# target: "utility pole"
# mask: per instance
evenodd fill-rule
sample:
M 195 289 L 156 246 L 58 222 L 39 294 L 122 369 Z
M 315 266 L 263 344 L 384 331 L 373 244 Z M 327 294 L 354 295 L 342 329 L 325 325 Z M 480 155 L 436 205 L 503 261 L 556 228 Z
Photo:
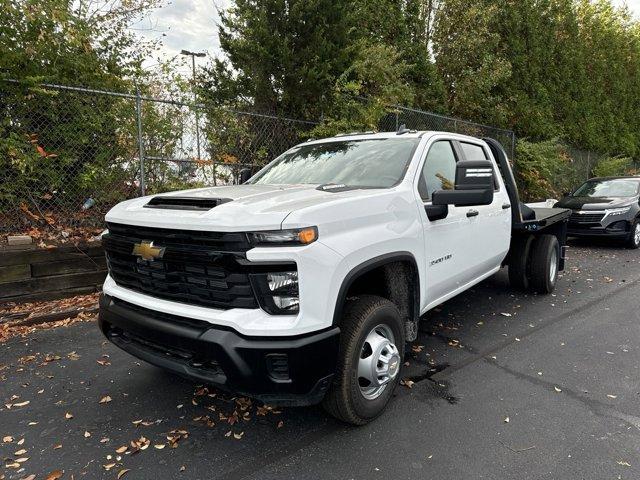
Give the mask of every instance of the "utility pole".
M 192 62 L 193 88 L 194 99 L 195 107 L 196 135 L 197 149 L 197 159 L 200 160 L 201 158 L 201 154 L 199 132 L 199 112 L 197 104 L 196 83 L 196 72 L 195 57 L 205 57 L 207 53 L 203 52 L 193 52 L 186 50 L 182 50 L 180 54 L 187 56 L 191 56 Z

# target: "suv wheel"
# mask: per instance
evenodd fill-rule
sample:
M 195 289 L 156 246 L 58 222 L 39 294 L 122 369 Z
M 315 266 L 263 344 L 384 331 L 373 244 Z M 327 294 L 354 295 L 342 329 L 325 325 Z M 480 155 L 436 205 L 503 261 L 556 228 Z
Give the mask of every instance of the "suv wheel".
M 337 371 L 332 385 L 323 402 L 324 408 L 333 416 L 345 422 L 357 425 L 363 425 L 374 419 L 383 411 L 391 397 L 400 377 L 399 373 L 404 352 L 404 327 L 400 313 L 395 305 L 387 299 L 369 295 L 363 295 L 347 302 L 341 325 L 341 336 Z
M 530 275 L 531 285 L 535 291 L 545 294 L 553 293 L 557 280 L 559 267 L 560 251 L 558 240 L 554 235 L 542 235 L 535 239 L 531 252 L 530 265 Z
M 639 219 L 636 219 L 632 222 L 629 236 L 627 239 L 627 247 L 631 249 L 638 249 L 640 246 L 640 223 Z

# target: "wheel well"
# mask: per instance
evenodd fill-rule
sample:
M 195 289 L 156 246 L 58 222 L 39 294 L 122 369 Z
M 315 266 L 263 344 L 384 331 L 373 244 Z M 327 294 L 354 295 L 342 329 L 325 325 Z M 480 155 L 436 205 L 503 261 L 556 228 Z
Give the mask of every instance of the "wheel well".
M 413 323 L 417 322 L 419 315 L 419 277 L 414 257 L 404 258 L 393 258 L 370 263 L 355 271 L 345 281 L 341 289 L 336 307 L 334 318 L 334 323 L 339 325 L 342 315 L 342 309 L 345 301 L 349 298 L 364 294 L 376 295 L 388 299 L 396 305 L 405 322 Z

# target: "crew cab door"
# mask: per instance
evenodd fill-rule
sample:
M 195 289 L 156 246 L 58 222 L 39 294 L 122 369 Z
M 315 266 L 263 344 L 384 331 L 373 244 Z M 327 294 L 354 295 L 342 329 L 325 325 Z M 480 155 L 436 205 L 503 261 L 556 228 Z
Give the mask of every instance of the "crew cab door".
M 472 276 L 472 264 L 470 251 L 475 240 L 472 238 L 474 226 L 467 214 L 470 209 L 466 207 L 449 206 L 447 216 L 441 219 L 429 218 L 427 211 L 433 210 L 431 195 L 438 190 L 452 190 L 454 186 L 457 162 L 460 158 L 460 154 L 452 139 L 436 137 L 435 141 L 429 146 L 417 178 L 417 194 L 422 206 L 420 213 L 424 230 L 425 268 L 425 280 L 426 292 L 423 292 L 427 305 L 448 295 L 469 281 Z
M 474 214 L 469 219 L 470 224 L 469 235 L 472 240 L 467 248 L 470 273 L 472 278 L 477 278 L 499 267 L 508 252 L 511 236 L 511 211 L 510 201 L 505 187 L 494 160 L 491 157 L 488 149 L 482 141 L 465 140 L 454 141 L 454 146 L 462 159 L 467 161 L 488 160 L 493 164 L 494 174 L 494 190 L 493 203 L 486 205 L 480 205 L 467 208 L 468 213 Z

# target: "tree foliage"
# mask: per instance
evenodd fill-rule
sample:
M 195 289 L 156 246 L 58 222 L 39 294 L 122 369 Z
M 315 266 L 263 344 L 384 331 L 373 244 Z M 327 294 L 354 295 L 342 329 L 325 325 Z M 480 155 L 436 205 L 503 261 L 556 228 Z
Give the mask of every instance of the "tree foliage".
M 127 91 L 146 77 L 140 64 L 154 46 L 138 40 L 129 29 L 130 23 L 156 5 L 156 0 L 124 0 L 120 2 L 85 0 L 70 2 L 66 0 L 5 0 L 0 11 L 0 130 L 0 204 L 2 211 L 22 202 L 52 205 L 67 202 L 77 211 L 87 196 L 100 196 L 107 203 L 131 194 L 120 190 L 135 187 L 122 181 L 122 169 L 130 168 L 135 145 L 131 130 L 136 128 L 134 104 L 115 97 L 83 94 L 39 87 L 42 82 L 81 86 L 109 90 Z
M 258 109 L 313 119 L 324 117 L 329 124 L 324 131 L 360 125 L 375 125 L 375 115 L 385 113 L 377 106 L 400 99 L 408 105 L 514 130 L 519 136 L 537 140 L 556 138 L 585 149 L 637 157 L 640 153 L 640 120 L 637 112 L 640 105 L 640 27 L 625 8 L 614 7 L 609 0 L 388 0 L 237 0 L 232 8 L 222 14 L 220 33 L 223 59 L 213 63 L 202 83 L 208 97 L 219 104 L 240 104 Z M 354 99 L 366 95 L 372 103 L 368 106 Z

